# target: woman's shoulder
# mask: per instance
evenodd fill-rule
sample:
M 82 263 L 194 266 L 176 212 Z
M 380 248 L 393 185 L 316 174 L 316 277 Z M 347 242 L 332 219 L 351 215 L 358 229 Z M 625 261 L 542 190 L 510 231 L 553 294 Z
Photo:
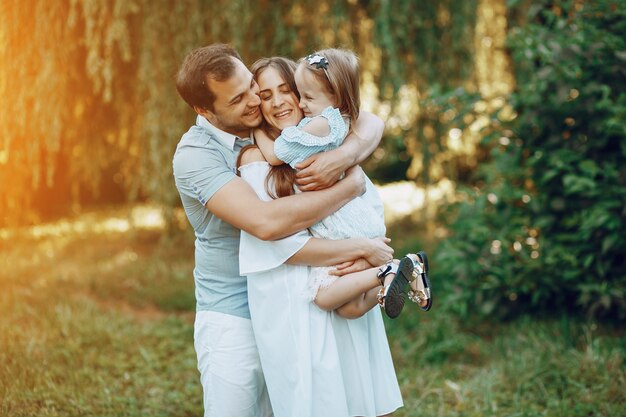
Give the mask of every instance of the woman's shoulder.
M 241 166 L 255 162 L 265 162 L 265 159 L 258 146 L 254 145 L 250 145 L 243 148 L 240 152 L 238 160 L 238 165 Z

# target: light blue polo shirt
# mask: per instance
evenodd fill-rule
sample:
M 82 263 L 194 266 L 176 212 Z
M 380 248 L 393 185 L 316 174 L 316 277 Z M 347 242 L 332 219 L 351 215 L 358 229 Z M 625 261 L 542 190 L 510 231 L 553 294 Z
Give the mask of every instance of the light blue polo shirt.
M 196 303 L 196 311 L 213 311 L 250 319 L 248 306 L 246 277 L 239 276 L 239 252 L 240 230 L 218 218 L 205 207 L 206 202 L 222 187 L 236 177 L 236 158 L 242 146 L 252 142 L 242 140 L 213 126 L 203 116 L 198 116 L 195 124 L 182 137 L 177 147 L 173 160 L 173 169 L 176 186 L 179 192 L 184 210 L 195 232 L 195 265 L 194 272 Z

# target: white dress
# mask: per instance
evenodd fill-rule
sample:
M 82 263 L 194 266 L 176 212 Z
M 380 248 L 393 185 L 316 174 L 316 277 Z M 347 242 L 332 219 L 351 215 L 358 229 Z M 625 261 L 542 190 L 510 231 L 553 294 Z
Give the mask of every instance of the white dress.
M 306 231 L 275 241 L 262 241 L 242 230 L 240 249 L 240 273 L 247 276 L 249 303 L 252 323 L 270 398 L 275 417 L 348 417 L 357 416 L 372 417 L 393 412 L 403 405 L 402 398 L 393 365 L 380 310 L 376 307 L 359 319 L 349 320 L 339 317 L 336 313 L 323 311 L 303 296 L 307 286 L 310 267 L 288 265 L 283 263 L 304 246 L 310 237 Z M 251 184 L 261 199 L 270 200 L 264 186 L 270 165 L 265 162 L 257 162 L 240 167 L 241 177 Z

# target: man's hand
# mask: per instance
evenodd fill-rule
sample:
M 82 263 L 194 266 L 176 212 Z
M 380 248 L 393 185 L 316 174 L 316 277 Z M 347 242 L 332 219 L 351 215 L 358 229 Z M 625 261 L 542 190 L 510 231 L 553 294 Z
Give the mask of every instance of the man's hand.
M 372 268 L 375 265 L 371 265 L 366 259 L 361 258 L 356 260 L 342 263 L 342 264 L 336 266 L 336 269 L 329 271 L 329 275 L 338 276 L 342 276 L 353 273 L 358 272 Z
M 295 167 L 299 170 L 296 175 L 296 183 L 299 187 L 301 191 L 313 191 L 328 188 L 337 182 L 345 170 L 349 168 L 354 162 L 351 158 L 346 158 L 341 149 L 336 149 L 332 151 L 318 153 L 313 155 Z

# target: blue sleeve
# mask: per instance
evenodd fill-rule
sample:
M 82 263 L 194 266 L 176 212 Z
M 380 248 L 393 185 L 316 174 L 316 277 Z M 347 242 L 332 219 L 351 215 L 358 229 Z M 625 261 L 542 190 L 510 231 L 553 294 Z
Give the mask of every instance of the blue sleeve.
M 201 147 L 186 146 L 177 150 L 173 162 L 174 175 L 177 188 L 181 194 L 199 201 L 204 206 L 215 193 L 230 181 L 237 176 L 228 166 L 227 162 L 222 154 L 215 150 Z
M 347 126 L 338 110 L 330 107 L 323 111 L 319 117 L 323 117 L 328 121 L 329 127 L 329 134 L 323 137 L 317 136 L 304 131 L 303 129 L 312 119 L 308 118 L 304 119 L 298 126 L 292 126 L 284 129 L 279 137 L 275 140 L 274 151 L 277 158 L 289 164 L 293 167 L 311 156 L 317 153 L 335 149 L 342 144 L 348 130 Z

